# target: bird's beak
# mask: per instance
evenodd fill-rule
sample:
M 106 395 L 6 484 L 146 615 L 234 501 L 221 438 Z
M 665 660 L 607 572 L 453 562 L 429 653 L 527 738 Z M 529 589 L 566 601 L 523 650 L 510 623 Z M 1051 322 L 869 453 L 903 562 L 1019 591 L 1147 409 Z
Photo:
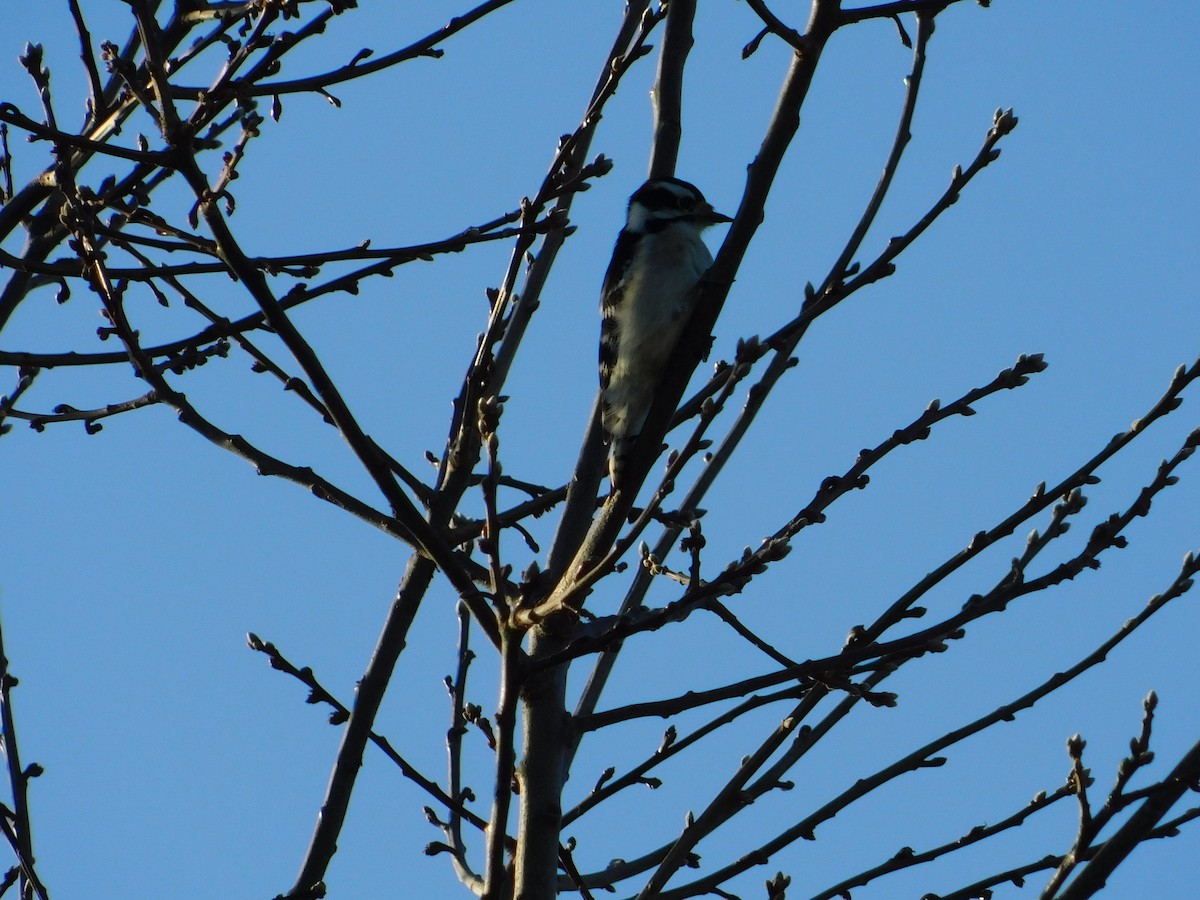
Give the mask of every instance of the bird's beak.
M 735 220 L 731 217 L 718 212 L 708 204 L 706 219 L 710 224 L 729 223 Z

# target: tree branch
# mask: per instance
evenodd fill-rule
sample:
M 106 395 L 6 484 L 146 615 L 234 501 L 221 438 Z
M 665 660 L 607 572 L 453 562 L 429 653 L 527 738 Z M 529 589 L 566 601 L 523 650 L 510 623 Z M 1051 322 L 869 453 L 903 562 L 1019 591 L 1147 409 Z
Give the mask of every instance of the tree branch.
M 36 763 L 22 768 L 12 705 L 11 691 L 18 683 L 16 678 L 10 673 L 3 643 L 3 632 L 0 628 L 0 733 L 13 803 L 10 824 L 8 815 L 0 815 L 0 822 L 4 827 L 4 834 L 17 857 L 21 872 L 22 897 L 34 893 L 42 900 L 48 900 L 48 894 L 35 869 L 35 859 L 32 848 L 32 832 L 28 796 L 28 781 L 42 773 L 42 767 Z

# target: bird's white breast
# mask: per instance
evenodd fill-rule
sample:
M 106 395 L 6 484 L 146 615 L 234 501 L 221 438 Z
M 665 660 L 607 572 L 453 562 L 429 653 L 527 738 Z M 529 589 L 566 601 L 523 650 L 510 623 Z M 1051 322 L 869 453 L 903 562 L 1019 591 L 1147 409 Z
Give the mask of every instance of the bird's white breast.
M 605 397 L 615 413 L 606 424 L 614 435 L 637 434 L 653 399 L 653 393 L 694 305 L 693 288 L 712 262 L 711 255 L 694 227 L 681 224 L 656 233 L 645 234 L 639 242 L 636 256 L 623 281 L 621 300 L 610 313 L 615 319 L 619 335 L 617 356 Z
M 624 287 L 624 297 L 616 312 L 621 331 L 620 361 L 630 362 L 627 357 L 669 357 L 674 342 L 687 318 L 694 300 L 691 296 L 692 289 L 712 262 L 711 255 L 694 229 L 675 228 L 644 236 L 638 248 L 639 259 L 635 258 Z

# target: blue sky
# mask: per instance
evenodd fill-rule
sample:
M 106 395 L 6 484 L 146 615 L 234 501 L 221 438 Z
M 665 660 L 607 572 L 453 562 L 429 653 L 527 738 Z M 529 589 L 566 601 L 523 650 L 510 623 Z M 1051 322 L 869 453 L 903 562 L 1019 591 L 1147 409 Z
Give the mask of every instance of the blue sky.
M 999 159 L 900 262 L 898 272 L 821 319 L 798 349 L 799 361 L 707 504 L 710 565 L 718 566 L 784 523 L 821 483 L 940 397 L 947 402 L 1028 353 L 1045 352 L 1049 370 L 895 454 L 733 606 L 794 658 L 821 657 L 936 565 L 1023 502 L 1037 482 L 1060 480 L 1156 402 L 1176 366 L 1199 355 L 1198 261 L 1196 8 L 1172 3 L 1138 15 L 1122 2 L 996 0 L 990 10 L 963 3 L 938 18 L 910 147 L 864 258 L 911 225 L 977 150 L 997 106 L 1013 107 L 1021 120 Z M 156 408 L 108 420 L 99 436 L 65 424 L 38 434 L 18 424 L 0 443 L 3 495 L 0 603 L 23 756 L 47 768 L 31 792 L 40 874 L 55 897 L 271 897 L 290 886 L 312 827 L 339 735 L 293 683 L 244 646 L 245 631 L 259 633 L 349 701 L 407 557 L 404 547 L 284 482 L 260 477 Z M 622 4 L 521 2 L 446 43 L 444 59 L 415 61 L 336 90 L 340 109 L 315 96 L 290 95 L 241 168 L 233 227 L 251 253 L 408 244 L 449 235 L 513 207 L 539 184 L 558 135 L 575 128 Z M 1017 720 L 955 748 L 946 767 L 908 777 L 738 883 L 748 897 L 781 868 L 804 897 L 904 846 L 938 844 L 1003 815 L 1067 777 L 1066 737 L 1082 732 L 1101 798 L 1153 688 L 1161 697 L 1154 740 L 1161 772 L 1198 738 L 1196 597 L 1184 596 L 1114 654 L 1109 663 Z M 955 652 L 919 661 L 886 685 L 901 695 L 897 709 L 861 709 L 795 773 L 797 789 L 765 799 L 753 824 L 700 845 L 707 859 L 733 855 L 873 769 L 1030 688 L 1088 652 L 1171 581 L 1185 552 L 1200 547 L 1200 475 L 1188 467 L 1099 571 L 974 627 Z M 727 359 L 738 337 L 767 333 L 795 313 L 806 281 L 820 282 L 869 196 L 888 149 L 910 59 L 889 22 L 877 22 L 839 34 L 824 57 L 795 142 L 718 327 L 714 356 Z M 295 314 L 371 435 L 419 473 L 424 450 L 442 451 L 451 399 L 510 249 L 498 243 L 401 270 Z M 627 197 L 646 173 L 653 56 L 623 83 L 592 146 L 616 164 L 573 208 L 573 225 L 511 381 L 501 437 L 506 473 L 557 484 L 568 477 L 595 388 L 598 288 Z M 745 3 L 701 3 L 678 172 L 732 213 L 789 56 L 771 39 L 746 62 L 739 50 L 758 30 Z M 423 820 L 421 793 L 371 753 L 329 877 L 332 897 L 458 896 L 447 862 L 420 854 L 439 834 Z M 336 434 L 235 355 L 186 377 L 183 389 L 222 426 L 377 502 Z M 629 795 L 575 830 L 588 869 L 668 839 L 778 716 L 774 707 L 665 774 L 663 790 Z M 448 709 L 441 678 L 453 668 L 453 594 L 442 582 L 424 606 L 377 726 L 426 773 L 442 778 Z M 724 682 L 757 663 L 699 617 L 627 648 L 608 706 Z M 0 45 L 0 96 L 33 115 L 37 99 L 16 57 L 26 39 L 44 42 L 63 121 L 81 116 L 83 81 L 65 7 L 7 3 Z M 1068 806 L 988 849 L 855 892 L 855 898 L 920 897 L 1070 845 L 1076 812 Z M 439 26 L 460 7 L 363 3 L 290 64 L 285 76 L 325 71 L 367 46 L 381 54 Z M 1075 539 L 1130 501 L 1200 420 L 1195 389 L 1183 407 L 1103 470 Z M 82 289 L 62 308 L 43 290 L 0 335 L 0 350 L 96 350 L 97 302 Z M 1197 829 L 1140 850 L 1112 884 L 1110 896 L 1184 896 L 1200 841 Z M 142 392 L 126 367 L 96 373 L 48 372 L 22 407 L 95 406 Z M 654 750 L 665 722 L 637 722 L 584 749 L 569 791 L 582 796 L 605 765 L 627 766 Z M 948 611 L 999 577 L 1024 543 L 1024 530 L 929 598 Z M 148 339 L 191 333 L 198 321 L 146 301 L 135 320 Z M 83 4 L 96 39 L 124 39 L 127 7 L 111 0 Z M 229 316 L 249 311 L 247 298 L 225 278 L 203 282 L 206 300 Z M 44 165 L 44 147 L 11 139 L 18 182 Z M 471 698 L 490 713 L 496 705 L 482 653 Z M 588 602 L 599 613 L 620 601 L 615 581 Z

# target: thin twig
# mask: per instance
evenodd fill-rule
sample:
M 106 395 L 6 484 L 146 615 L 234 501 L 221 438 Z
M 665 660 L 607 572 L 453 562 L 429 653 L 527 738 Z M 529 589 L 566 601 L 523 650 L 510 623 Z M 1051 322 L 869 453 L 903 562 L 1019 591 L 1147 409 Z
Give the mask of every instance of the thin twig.
M 18 680 L 10 673 L 3 643 L 3 631 L 0 627 L 0 734 L 13 802 L 11 826 L 7 817 L 0 817 L 5 836 L 17 857 L 20 866 L 23 891 L 32 890 L 42 900 L 48 900 L 48 895 L 35 870 L 35 860 L 32 848 L 32 834 L 28 794 L 28 780 L 40 774 L 42 768 L 35 763 L 22 768 L 12 705 L 11 692 Z
M 499 900 L 506 895 L 508 872 L 505 862 L 505 836 L 511 803 L 517 756 L 515 732 L 520 702 L 521 660 L 520 637 L 507 628 L 502 632 L 501 665 L 501 690 L 496 715 L 497 741 L 492 811 L 487 831 L 485 882 L 481 900 Z
M 30 389 L 40 372 L 39 368 L 28 366 L 22 366 L 19 372 L 16 386 L 11 393 L 0 397 L 0 436 L 7 432 L 11 426 L 4 425 L 4 419 L 10 415 L 23 418 L 25 416 L 13 408 L 24 393 Z
M 458 637 L 458 661 L 455 677 L 446 679 L 452 702 L 451 724 L 447 732 L 448 777 L 451 797 L 460 802 L 465 795 L 462 783 L 462 739 L 468 728 L 464 714 L 467 677 L 470 664 L 475 656 L 469 645 L 471 616 L 465 605 L 460 603 L 457 608 L 459 626 Z M 462 839 L 461 826 L 462 817 L 457 806 L 450 808 L 449 822 L 445 830 L 456 865 L 466 868 L 466 850 Z
M 804 35 L 789 27 L 772 12 L 762 0 L 747 0 L 747 6 L 764 22 L 764 33 L 755 38 L 743 51 L 743 59 L 754 53 L 765 33 L 774 34 L 798 52 L 803 52 L 807 46 Z
M 1139 807 L 1111 838 L 1104 843 L 1064 890 L 1056 892 L 1059 881 L 1056 875 L 1043 893 L 1043 900 L 1085 900 L 1101 890 L 1112 873 L 1137 845 L 1153 836 L 1158 824 L 1176 802 L 1189 790 L 1196 790 L 1200 780 L 1200 741 L 1189 749 L 1165 778 L 1151 790 L 1146 792 Z M 1195 566 L 1193 572 L 1200 571 L 1200 566 Z
M 272 668 L 296 679 L 308 688 L 309 692 L 306 702 L 310 704 L 326 704 L 334 710 L 329 716 L 330 724 L 341 725 L 349 719 L 351 710 L 327 690 L 319 681 L 310 667 L 298 668 L 286 658 L 273 642 L 265 641 L 252 632 L 246 635 L 249 648 L 266 656 Z M 395 750 L 390 741 L 374 731 L 370 731 L 369 738 L 399 769 L 402 775 L 412 781 L 448 810 L 455 822 L 466 821 L 482 831 L 487 825 L 486 821 L 464 806 L 457 792 L 446 793 L 432 780 L 426 777 Z
M 103 89 L 93 50 L 91 36 L 82 13 L 78 0 L 68 0 L 69 9 L 74 20 L 80 43 L 80 57 L 83 63 L 88 80 L 90 93 L 89 100 L 89 119 L 94 122 L 104 117 L 105 111 L 103 96 Z
M 1012 814 L 991 824 L 978 825 L 957 839 L 921 852 L 914 851 L 908 847 L 903 848 L 886 861 L 850 877 L 813 896 L 810 900 L 834 900 L 848 895 L 854 888 L 863 887 L 872 881 L 889 874 L 927 863 L 992 837 L 1004 831 L 1021 826 L 1032 816 L 1045 810 L 1072 794 L 1072 790 L 1066 786 L 1062 786 L 1052 793 L 1040 792 L 1026 805 Z
M 653 754 L 621 776 L 607 779 L 564 815 L 563 821 L 565 826 L 620 791 L 638 784 L 643 784 L 653 788 L 658 786 L 658 779 L 647 779 L 645 775 L 663 762 L 746 714 L 767 705 L 800 698 L 809 689 L 811 682 L 804 683 L 767 695 L 752 695 L 683 737 L 678 737 L 675 726 L 668 727 L 662 742 Z
M 251 72 L 233 88 L 238 96 L 253 97 L 279 95 L 301 92 L 320 92 L 334 85 L 360 78 L 404 62 L 420 58 L 440 58 L 444 53 L 436 46 L 485 16 L 513 2 L 513 0 L 490 0 L 452 18 L 448 24 L 405 47 L 367 61 L 357 55 L 352 63 L 326 73 L 293 80 L 257 83 L 258 71 Z M 171 94 L 178 99 L 194 99 L 205 94 L 208 89 L 196 86 L 172 86 Z M 325 19 L 331 15 L 330 10 L 325 10 Z

